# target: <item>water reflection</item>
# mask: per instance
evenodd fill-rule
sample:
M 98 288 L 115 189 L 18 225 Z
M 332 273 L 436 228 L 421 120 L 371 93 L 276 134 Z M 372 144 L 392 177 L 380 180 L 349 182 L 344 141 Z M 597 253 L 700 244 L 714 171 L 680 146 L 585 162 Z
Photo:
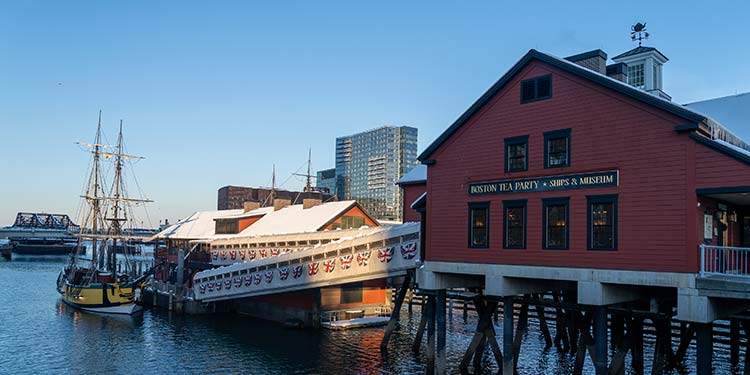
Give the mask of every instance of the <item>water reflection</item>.
M 83 313 L 62 303 L 54 285 L 61 264 L 56 261 L 0 262 L 0 373 L 114 373 L 121 374 L 162 373 L 365 374 L 420 374 L 425 372 L 425 342 L 420 353 L 414 354 L 411 348 L 420 317 L 418 306 L 410 316 L 404 309 L 400 325 L 392 337 L 387 356 L 381 356 L 379 347 L 383 332 L 382 328 L 336 331 L 297 330 L 255 319 L 231 315 L 183 316 L 160 310 L 148 310 L 132 317 Z M 530 319 L 528 332 L 524 338 L 519 361 L 519 374 L 546 374 L 571 373 L 574 358 L 555 349 L 544 350 L 544 342 L 535 319 Z M 457 313 L 448 319 L 447 354 L 449 371 L 454 374 L 474 331 L 477 316 L 470 312 L 467 323 Z M 717 373 L 730 373 L 727 348 L 717 345 L 714 361 Z M 493 356 L 488 350 L 481 361 L 485 373 L 498 371 Z M 647 337 L 645 359 L 647 372 L 652 360 L 653 339 Z M 687 368 L 695 368 L 693 347 L 688 355 Z M 494 328 L 498 336 L 502 335 L 502 321 Z M 588 360 L 583 373 L 594 373 Z M 672 374 L 689 373 L 683 370 L 674 370 Z M 555 335 L 554 324 L 550 324 L 551 334 Z

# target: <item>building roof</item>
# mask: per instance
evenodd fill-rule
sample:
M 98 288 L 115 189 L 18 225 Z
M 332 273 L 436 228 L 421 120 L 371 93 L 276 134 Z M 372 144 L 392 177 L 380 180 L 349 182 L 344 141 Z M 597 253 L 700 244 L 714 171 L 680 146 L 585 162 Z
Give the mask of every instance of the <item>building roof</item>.
M 405 185 L 411 185 L 422 184 L 426 183 L 427 177 L 427 166 L 420 164 L 411 169 L 410 171 L 405 174 L 397 181 L 396 180 L 396 185 L 404 186 Z
M 616 60 L 622 58 L 649 52 L 655 52 L 659 54 L 663 59 L 668 61 L 669 59 L 654 47 L 647 47 L 639 46 L 635 48 L 625 52 L 612 58 L 612 60 Z
M 271 206 L 269 207 L 264 207 L 248 211 L 249 212 L 242 212 L 238 214 L 218 217 L 214 218 L 214 220 L 234 219 L 238 219 L 252 217 L 261 216 L 271 212 L 275 209 Z
M 686 107 L 707 115 L 727 128 L 739 138 L 750 140 L 750 92 L 717 98 L 685 104 Z
M 428 165 L 431 155 L 478 111 L 498 92 L 524 67 L 533 60 L 543 62 L 569 73 L 611 89 L 629 97 L 671 113 L 686 120 L 691 123 L 714 123 L 704 115 L 691 109 L 664 99 L 631 86 L 626 83 L 619 81 L 561 58 L 531 49 L 515 64 L 473 104 L 444 132 L 418 156 L 418 160 Z
M 235 209 L 231 210 L 198 211 L 157 233 L 153 238 L 193 240 L 212 238 L 215 234 L 215 219 L 229 216 L 238 215 L 243 213 L 243 209 Z
M 279 210 L 270 212 L 238 234 L 233 236 L 239 237 L 272 235 L 294 233 L 315 232 L 323 229 L 339 216 L 344 214 L 353 207 L 359 205 L 353 200 L 331 202 L 320 204 L 303 210 L 303 205 L 294 205 L 288 206 Z

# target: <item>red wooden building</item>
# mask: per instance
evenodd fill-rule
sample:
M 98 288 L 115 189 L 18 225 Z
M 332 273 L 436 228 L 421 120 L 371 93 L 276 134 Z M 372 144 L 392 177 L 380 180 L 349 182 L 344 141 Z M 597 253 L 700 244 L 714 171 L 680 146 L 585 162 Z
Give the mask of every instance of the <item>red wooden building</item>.
M 416 203 L 425 211 L 426 263 L 417 275 L 421 288 L 439 290 L 479 286 L 488 295 L 503 297 L 559 289 L 575 290 L 579 304 L 601 306 L 643 298 L 674 298 L 677 302 L 677 318 L 704 324 L 747 307 L 747 286 L 730 287 L 744 292 L 727 299 L 726 286 L 706 283 L 706 272 L 748 274 L 748 258 L 726 252 L 701 255 L 701 245 L 750 246 L 750 148 L 718 122 L 685 106 L 671 102 L 661 88 L 661 65 L 667 60 L 657 49 L 640 47 L 614 58 L 616 64 L 607 65 L 606 53 L 598 50 L 562 59 L 532 49 L 527 53 L 418 157 L 427 167 L 426 199 Z M 647 61 L 634 71 L 621 61 Z M 641 74 L 641 81 L 629 79 L 628 74 Z M 653 89 L 642 86 L 644 73 Z

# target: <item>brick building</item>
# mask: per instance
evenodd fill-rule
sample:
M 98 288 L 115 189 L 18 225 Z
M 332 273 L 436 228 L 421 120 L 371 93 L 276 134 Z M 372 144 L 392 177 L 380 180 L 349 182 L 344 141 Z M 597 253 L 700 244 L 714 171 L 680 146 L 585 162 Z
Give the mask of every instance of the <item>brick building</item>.
M 234 186 L 224 186 L 218 190 L 217 210 L 242 209 L 244 202 L 258 202 L 263 207 L 272 206 L 273 203 L 270 197 L 271 193 L 271 188 L 257 188 Z M 302 204 L 303 199 L 322 199 L 322 201 L 327 202 L 335 200 L 335 196 L 327 193 L 290 191 L 287 190 L 275 189 L 275 197 L 285 199 L 291 200 L 293 204 Z

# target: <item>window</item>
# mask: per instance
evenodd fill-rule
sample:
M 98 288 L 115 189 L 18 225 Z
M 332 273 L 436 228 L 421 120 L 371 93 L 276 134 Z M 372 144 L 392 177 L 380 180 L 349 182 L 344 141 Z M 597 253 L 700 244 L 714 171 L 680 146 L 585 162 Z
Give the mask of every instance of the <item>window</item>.
M 568 249 L 568 240 L 569 198 L 551 198 L 549 199 L 543 199 L 543 249 Z
M 545 145 L 545 168 L 550 168 L 570 166 L 570 129 L 564 129 L 562 130 L 552 131 L 544 133 Z
M 343 216 L 341 219 L 341 224 L 337 227 L 342 229 L 359 228 L 365 225 L 365 220 L 363 217 L 353 216 Z M 335 223 L 334 224 L 334 229 L 337 229 Z
M 235 220 L 215 220 L 215 234 L 234 234 L 238 233 L 238 222 Z
M 513 249 L 526 249 L 526 212 L 527 200 L 507 200 L 503 201 L 504 209 L 504 248 Z
M 627 67 L 628 80 L 628 84 L 637 88 L 641 89 L 645 88 L 644 68 L 644 64 L 634 64 Z
M 542 76 L 521 81 L 521 104 L 549 98 L 551 97 L 551 75 Z
M 588 249 L 593 250 L 617 250 L 617 195 L 600 195 L 598 196 L 587 196 L 588 216 L 587 224 L 588 226 Z
M 469 204 L 469 247 L 476 248 L 487 248 L 489 245 L 489 202 L 473 202 Z
M 528 154 L 528 136 L 521 136 L 519 137 L 505 138 L 505 172 L 523 171 L 527 170 L 528 164 L 527 156 Z

